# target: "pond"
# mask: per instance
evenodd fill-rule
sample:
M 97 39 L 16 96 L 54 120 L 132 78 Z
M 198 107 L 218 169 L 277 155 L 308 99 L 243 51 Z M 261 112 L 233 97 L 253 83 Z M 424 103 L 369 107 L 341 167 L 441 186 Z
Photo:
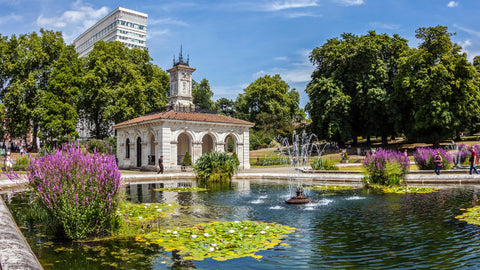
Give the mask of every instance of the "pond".
M 187 207 L 171 219 L 171 223 L 185 224 L 217 220 L 221 221 L 250 220 L 280 223 L 299 229 L 282 240 L 289 246 L 277 246 L 273 249 L 257 252 L 262 258 L 245 257 L 221 262 L 210 259 L 186 262 L 189 266 L 201 269 L 290 269 L 294 268 L 313 269 L 436 269 L 480 268 L 480 227 L 456 220 L 455 216 L 462 213 L 462 209 L 476 205 L 477 187 L 471 186 L 444 188 L 437 192 L 425 194 L 372 194 L 365 190 L 357 189 L 327 193 L 310 191 L 309 196 L 317 202 L 304 205 L 290 205 L 281 203 L 290 197 L 288 184 L 257 181 L 241 181 L 229 186 L 217 187 L 211 190 L 185 193 L 152 191 L 164 185 L 160 183 L 132 184 L 125 189 L 133 202 L 176 202 Z M 172 259 L 172 252 L 166 252 L 160 247 L 131 239 L 102 242 L 78 243 L 63 242 L 54 235 L 49 235 L 42 226 L 35 226 L 22 219 L 22 209 L 27 206 L 16 197 L 5 198 L 21 230 L 45 269 L 182 269 L 182 265 Z

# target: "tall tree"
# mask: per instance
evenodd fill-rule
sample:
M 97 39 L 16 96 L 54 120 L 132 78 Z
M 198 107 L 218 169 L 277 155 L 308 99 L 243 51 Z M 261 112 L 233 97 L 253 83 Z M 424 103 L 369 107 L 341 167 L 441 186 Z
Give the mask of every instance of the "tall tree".
M 210 88 L 210 86 L 208 80 L 204 78 L 198 83 L 194 81 L 192 86 L 192 90 L 193 102 L 194 104 L 202 109 L 210 110 L 214 110 L 215 108 L 215 104 L 211 99 L 213 95 L 213 93 Z
M 473 65 L 477 71 L 478 72 L 480 73 L 480 56 L 475 56 L 473 60 Z
M 217 109 L 220 114 L 225 115 L 231 117 L 236 117 L 235 110 L 235 101 L 222 97 L 215 102 L 215 105 Z
M 259 78 L 244 89 L 244 93 L 239 95 L 236 102 L 238 111 L 241 117 L 256 124 L 254 128 L 266 130 L 276 133 L 292 132 L 292 120 L 300 121 L 304 111 L 299 107 L 299 99 L 295 89 L 290 90 L 288 85 L 278 74 L 273 76 L 267 75 Z
M 480 98 L 478 74 L 472 64 L 467 61 L 466 53 L 461 53 L 461 47 L 450 40 L 451 34 L 446 26 L 435 26 L 437 27 L 420 28 L 416 30 L 416 37 L 423 41 L 417 49 L 411 49 L 399 59 L 399 70 L 395 88 L 398 103 L 405 108 L 402 112 L 402 122 L 405 133 L 409 139 L 432 142 L 437 147 L 442 139 L 458 137 L 460 133 L 466 129 L 471 130 L 479 130 Z
M 81 95 L 80 109 L 82 116 L 93 124 L 93 136 L 100 139 L 111 135 L 111 124 L 128 120 L 143 114 L 147 111 L 154 111 L 166 104 L 166 90 L 168 86 L 168 78 L 164 72 L 150 63 L 151 59 L 146 50 L 134 49 L 129 49 L 119 42 L 107 42 L 100 41 L 95 44 L 94 48 L 85 59 L 85 70 L 84 85 Z
M 52 74 L 48 81 L 48 86 L 41 99 L 42 117 L 40 124 L 41 128 L 41 139 L 48 145 L 62 144 L 78 137 L 76 129 L 78 120 L 77 107 L 79 92 L 82 85 L 82 64 L 74 48 L 70 45 L 63 50 L 53 69 Z
M 45 91 L 55 63 L 59 56 L 65 46 L 61 33 L 42 29 L 39 36 L 36 32 L 26 35 L 21 35 L 18 39 L 14 36 L 10 41 L 11 62 L 9 61 L 7 87 L 3 89 L 3 102 L 6 108 L 8 121 L 8 130 L 11 136 L 16 137 L 22 137 L 26 138 L 27 133 L 31 131 L 33 138 L 33 150 L 37 149 L 36 140 L 40 122 L 42 118 L 42 110 L 40 102 Z
M 353 138 L 356 143 L 357 136 L 364 136 L 368 139 L 372 136 L 381 136 L 385 144 L 388 136 L 396 134 L 392 113 L 388 105 L 397 68 L 397 60 L 401 52 L 408 47 L 406 40 L 396 35 L 392 37 L 385 34 L 377 35 L 374 31 L 370 31 L 367 35 L 361 36 L 346 33 L 337 38 L 330 39 L 320 47 L 315 48 L 310 55 L 310 60 L 317 67 L 312 75 L 312 80 L 306 90 L 310 98 L 307 108 L 312 119 L 312 128 L 314 132 L 323 135 L 325 139 L 343 140 L 347 137 Z M 335 120 L 333 124 L 325 119 L 333 120 L 332 115 L 345 118 Z M 348 101 L 348 104 L 337 104 L 338 100 Z M 343 129 L 337 128 L 340 123 L 347 128 Z

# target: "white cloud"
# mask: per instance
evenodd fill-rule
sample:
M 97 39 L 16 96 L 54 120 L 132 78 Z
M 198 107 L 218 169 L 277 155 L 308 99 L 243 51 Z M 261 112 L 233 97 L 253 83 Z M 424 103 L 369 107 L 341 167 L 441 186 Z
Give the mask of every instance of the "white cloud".
M 452 8 L 456 7 L 460 4 L 458 2 L 454 1 L 450 1 L 447 5 L 447 7 Z
M 315 67 L 310 63 L 309 59 L 309 55 L 312 50 L 302 50 L 298 52 L 299 58 L 294 62 L 288 64 L 288 67 L 277 68 L 272 68 L 271 70 L 267 71 L 262 70 L 254 74 L 254 77 L 256 77 L 267 74 L 279 74 L 282 78 L 284 80 L 288 83 L 303 83 L 311 81 L 311 75 Z
M 460 25 L 454 24 L 454 28 L 455 27 L 462 31 L 469 33 L 469 34 L 474 35 L 478 37 L 480 37 L 480 31 L 475 30 L 459 26 Z
M 6 16 L 0 17 L 0 25 L 5 23 L 9 23 L 10 22 L 15 21 L 17 22 L 22 20 L 22 16 L 18 15 L 12 13 L 12 14 Z
M 76 36 L 87 29 L 94 24 L 103 17 L 108 14 L 109 10 L 108 7 L 104 6 L 98 9 L 95 9 L 88 5 L 84 4 L 79 0 L 72 4 L 72 9 L 64 12 L 60 16 L 54 17 L 47 17 L 42 14 L 37 18 L 36 23 L 38 26 L 46 28 L 58 28 L 55 30 L 62 30 L 66 41 L 71 38 Z
M 319 17 L 323 16 L 321 14 L 317 14 L 310 12 L 294 12 L 292 13 L 287 13 L 285 16 L 288 18 L 292 18 L 309 17 Z
M 166 18 L 162 19 L 148 19 L 148 25 L 174 25 L 185 26 L 189 25 L 186 22 L 169 18 Z
M 163 36 L 166 36 L 171 34 L 170 30 L 169 29 L 157 30 L 153 29 L 149 29 L 147 32 L 147 39 L 149 40 Z
M 378 28 L 383 29 L 391 30 L 395 30 L 400 28 L 400 26 L 396 24 L 391 24 L 379 22 L 372 22 L 368 25 L 373 28 L 374 28 L 374 30 Z
M 299 0 L 295 1 L 293 0 L 289 0 L 287 1 L 276 1 L 268 3 L 264 8 L 267 11 L 277 11 L 296 8 L 302 8 L 318 6 L 318 0 Z
M 248 87 L 249 83 L 247 84 L 243 84 L 227 86 L 223 86 L 211 85 L 211 89 L 215 90 L 214 91 L 214 95 L 212 99 L 214 100 L 218 100 L 219 98 L 223 97 L 227 98 L 231 100 L 235 100 L 238 96 L 239 94 L 243 93 L 243 90 Z
M 263 70 L 261 70 L 257 72 L 252 75 L 254 78 L 257 78 L 262 76 L 266 74 L 267 73 Z
M 364 2 L 363 0 L 332 0 L 336 3 L 344 5 L 349 6 L 361 5 L 365 3 Z

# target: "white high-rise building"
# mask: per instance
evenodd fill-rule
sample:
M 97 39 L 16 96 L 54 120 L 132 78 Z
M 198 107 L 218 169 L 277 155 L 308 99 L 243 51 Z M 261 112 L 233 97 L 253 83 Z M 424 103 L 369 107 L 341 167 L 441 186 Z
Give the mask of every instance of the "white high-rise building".
M 84 57 L 93 49 L 95 42 L 102 40 L 106 42 L 113 41 L 120 41 L 130 48 L 146 48 L 146 39 L 147 21 L 148 15 L 144 13 L 128 9 L 122 7 L 118 7 L 74 40 L 73 44 L 80 57 Z

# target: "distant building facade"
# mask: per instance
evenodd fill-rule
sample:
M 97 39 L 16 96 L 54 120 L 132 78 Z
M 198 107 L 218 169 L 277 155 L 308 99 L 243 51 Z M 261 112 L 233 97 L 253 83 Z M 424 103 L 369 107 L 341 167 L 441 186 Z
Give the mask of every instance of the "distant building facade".
M 164 112 L 143 116 L 120 123 L 113 126 L 117 133 L 117 154 L 118 166 L 123 169 L 136 168 L 147 170 L 153 170 L 158 164 L 158 157 L 163 156 L 164 164 L 167 170 L 179 170 L 187 150 L 192 158 L 193 163 L 204 154 L 211 151 L 228 152 L 229 139 L 233 141 L 233 148 L 240 162 L 240 168 L 246 169 L 250 168 L 249 157 L 249 128 L 253 127 L 254 123 L 222 115 L 197 112 L 193 103 L 192 92 L 192 74 L 196 69 L 189 66 L 188 61 L 184 61 L 180 52 L 179 62 L 174 61 L 174 66 L 168 70 L 170 74 L 170 87 L 169 104 Z
M 73 42 L 74 47 L 80 57 L 87 56 L 89 52 L 93 50 L 95 42 L 102 40 L 106 42 L 113 41 L 119 41 L 129 48 L 137 48 L 146 49 L 146 41 L 147 21 L 148 15 L 144 13 L 128 9 L 121 7 L 119 7 L 113 11 L 76 38 Z

